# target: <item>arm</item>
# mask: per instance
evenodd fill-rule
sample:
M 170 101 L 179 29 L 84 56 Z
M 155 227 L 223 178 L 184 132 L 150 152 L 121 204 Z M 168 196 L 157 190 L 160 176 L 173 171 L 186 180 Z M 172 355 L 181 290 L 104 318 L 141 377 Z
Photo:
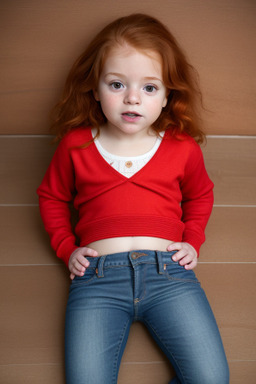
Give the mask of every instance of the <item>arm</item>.
M 199 250 L 202 244 L 205 240 L 205 236 L 204 232 L 212 210 L 213 202 L 213 184 L 209 178 L 205 168 L 203 157 L 201 150 L 198 145 L 192 158 L 188 161 L 184 177 L 180 185 L 182 193 L 182 203 L 181 205 L 183 214 L 182 219 L 185 225 L 182 242 L 172 244 L 168 247 L 168 251 L 178 250 L 173 259 L 176 260 L 187 269 L 193 269 L 197 264 L 197 259 L 199 255 Z
M 71 227 L 71 215 L 69 205 L 73 199 L 75 192 L 75 172 L 67 138 L 64 138 L 59 145 L 47 170 L 42 182 L 37 191 L 39 198 L 40 213 L 46 230 L 50 237 L 52 247 L 55 251 L 58 257 L 63 260 L 70 270 L 72 279 L 76 275 L 80 275 L 85 272 L 85 268 L 89 265 L 84 256 L 95 256 L 98 254 L 94 251 L 84 247 L 80 249 L 76 244 L 76 239 Z

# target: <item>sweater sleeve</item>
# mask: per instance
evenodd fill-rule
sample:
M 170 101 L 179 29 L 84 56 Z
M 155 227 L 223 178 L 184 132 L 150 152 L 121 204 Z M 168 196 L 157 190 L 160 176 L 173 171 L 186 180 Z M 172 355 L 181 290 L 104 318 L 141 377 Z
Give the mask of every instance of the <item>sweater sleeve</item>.
M 37 190 L 37 193 L 39 197 L 39 204 L 41 216 L 46 230 L 50 236 L 51 244 L 57 255 L 60 258 L 68 265 L 69 258 L 71 254 L 77 247 L 75 243 L 76 239 L 72 231 L 71 220 L 71 215 L 69 207 L 69 203 L 73 200 L 75 189 L 74 170 L 67 141 L 64 136 L 58 147 L 49 166 L 41 184 Z
M 206 171 L 202 152 L 199 146 L 197 144 L 193 153 L 188 160 L 184 178 L 181 184 L 182 198 L 182 204 L 181 204 L 183 215 L 182 220 L 185 225 L 183 236 L 183 241 L 192 245 L 196 250 L 199 257 L 199 250 L 205 239 L 204 231 L 212 211 L 213 203 L 213 189 L 214 185 L 210 179 Z

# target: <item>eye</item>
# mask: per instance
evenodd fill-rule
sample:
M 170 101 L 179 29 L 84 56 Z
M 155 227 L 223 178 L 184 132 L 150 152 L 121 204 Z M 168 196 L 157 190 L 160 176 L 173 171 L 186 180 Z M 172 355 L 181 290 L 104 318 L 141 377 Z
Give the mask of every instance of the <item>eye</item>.
M 123 84 L 121 82 L 115 81 L 110 84 L 110 85 L 113 89 L 118 90 L 122 88 L 123 88 Z
M 146 92 L 151 93 L 155 92 L 157 89 L 157 87 L 153 85 L 149 85 L 151 84 L 147 85 L 144 87 L 144 88 Z

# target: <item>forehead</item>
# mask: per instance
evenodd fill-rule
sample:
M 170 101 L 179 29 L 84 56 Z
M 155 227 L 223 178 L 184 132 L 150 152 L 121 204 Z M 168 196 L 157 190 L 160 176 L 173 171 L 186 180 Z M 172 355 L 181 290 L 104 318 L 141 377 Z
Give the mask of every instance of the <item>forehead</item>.
M 127 44 L 123 45 L 118 45 L 111 48 L 106 57 L 105 62 L 103 66 L 103 72 L 109 71 L 111 69 L 115 68 L 120 67 L 124 69 L 129 69 L 138 71 L 140 67 L 148 70 L 148 71 L 155 72 L 162 74 L 162 59 L 159 53 L 152 50 L 139 50 Z

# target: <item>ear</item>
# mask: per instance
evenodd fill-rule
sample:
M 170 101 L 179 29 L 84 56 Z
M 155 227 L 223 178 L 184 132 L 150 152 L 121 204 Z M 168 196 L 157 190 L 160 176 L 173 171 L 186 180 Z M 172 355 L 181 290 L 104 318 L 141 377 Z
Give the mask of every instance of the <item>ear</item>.
M 93 93 L 94 97 L 96 101 L 100 101 L 99 95 L 97 90 L 95 89 L 94 88 Z
M 165 99 L 163 101 L 162 108 L 166 107 L 168 99 L 168 95 L 166 95 Z
M 167 103 L 168 103 L 168 99 L 172 91 L 168 89 L 167 89 L 165 98 L 163 102 L 162 108 L 166 107 Z

